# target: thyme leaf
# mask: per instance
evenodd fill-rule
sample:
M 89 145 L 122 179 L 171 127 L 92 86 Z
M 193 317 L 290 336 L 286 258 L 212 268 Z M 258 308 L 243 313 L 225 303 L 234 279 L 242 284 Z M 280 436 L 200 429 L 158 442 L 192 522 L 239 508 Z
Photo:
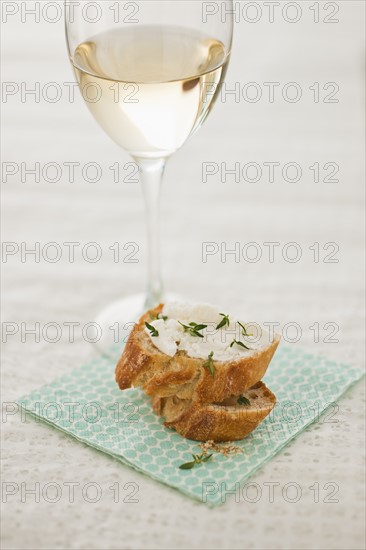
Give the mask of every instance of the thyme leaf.
M 250 405 L 250 401 L 245 396 L 241 395 L 240 395 L 237 401 L 238 404 L 245 405 Z
M 207 326 L 206 324 L 198 324 L 194 322 L 192 322 L 187 325 L 183 324 L 182 322 L 178 321 L 180 325 L 184 328 L 184 332 L 189 332 L 190 335 L 196 337 L 204 338 L 203 334 L 200 331 L 208 327 Z
M 214 362 L 213 358 L 214 352 L 212 351 L 208 354 L 208 358 L 203 365 L 204 368 L 208 368 L 210 372 L 212 377 L 214 378 L 215 372 Z
M 149 313 L 150 319 L 151 321 L 156 320 L 157 320 L 161 319 L 165 321 L 169 318 L 168 317 L 163 315 L 160 313 L 158 313 L 155 317 L 151 312 Z
M 150 335 L 153 337 L 155 337 L 159 336 L 159 333 L 157 329 L 153 326 L 147 322 L 145 322 L 145 324 L 146 328 L 150 331 Z
M 217 324 L 216 329 L 217 330 L 221 328 L 224 328 L 225 326 L 229 326 L 230 322 L 228 313 L 227 315 L 222 313 L 218 314 L 220 315 L 224 318 Z
M 181 464 L 178 469 L 191 469 L 195 466 L 202 463 L 206 462 L 211 459 L 212 455 L 212 453 L 208 455 L 205 453 L 200 454 L 202 455 L 194 454 L 192 456 L 194 460 L 186 463 Z
M 251 348 L 247 346 L 242 342 L 235 339 L 231 342 L 230 346 L 231 348 L 235 344 L 248 350 L 251 350 Z
M 242 332 L 243 336 L 248 337 L 253 335 L 248 333 L 247 334 L 247 330 L 245 326 L 245 325 L 238 321 L 239 326 L 242 328 Z

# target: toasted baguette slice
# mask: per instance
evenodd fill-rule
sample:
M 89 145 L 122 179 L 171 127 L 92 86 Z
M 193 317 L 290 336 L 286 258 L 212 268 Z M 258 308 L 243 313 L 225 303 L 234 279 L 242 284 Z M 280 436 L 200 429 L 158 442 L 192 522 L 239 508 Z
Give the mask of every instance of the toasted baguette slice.
M 116 369 L 116 381 L 121 389 L 140 386 L 146 394 L 155 397 L 166 397 L 175 396 L 181 399 L 193 400 L 199 403 L 209 403 L 220 402 L 233 395 L 240 395 L 246 389 L 251 387 L 263 377 L 281 338 L 277 335 L 266 347 L 253 351 L 242 358 L 228 362 L 215 361 L 215 377 L 211 375 L 208 369 L 203 367 L 205 360 L 188 356 L 186 352 L 180 350 L 172 357 L 161 352 L 153 343 L 151 338 L 145 331 L 145 321 L 150 321 L 150 315 L 155 316 L 162 311 L 163 304 L 144 314 L 132 330 Z
M 267 388 L 263 382 L 259 382 L 241 394 L 249 400 L 249 405 L 238 404 L 238 397 L 231 397 L 220 403 L 204 404 L 180 399 L 176 397 L 160 398 L 153 398 L 153 407 L 155 411 L 166 419 L 165 426 L 173 428 L 180 434 L 189 439 L 200 441 L 212 440 L 216 442 L 230 441 L 243 439 L 258 426 L 274 407 L 276 399 L 273 393 Z

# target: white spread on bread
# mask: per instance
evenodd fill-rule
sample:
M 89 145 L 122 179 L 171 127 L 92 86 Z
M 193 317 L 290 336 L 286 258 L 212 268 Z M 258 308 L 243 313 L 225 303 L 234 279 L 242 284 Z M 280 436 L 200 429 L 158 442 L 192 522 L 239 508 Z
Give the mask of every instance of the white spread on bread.
M 219 315 L 221 310 L 209 304 L 193 304 L 186 302 L 172 302 L 164 305 L 160 318 L 148 321 L 158 332 L 158 336 L 153 336 L 150 329 L 145 328 L 153 343 L 161 352 L 173 357 L 179 350 L 185 351 L 190 357 L 199 358 L 207 358 L 209 354 L 213 352 L 213 360 L 220 361 L 232 361 L 246 356 L 267 346 L 270 342 L 270 336 L 268 332 L 262 329 L 254 331 L 253 336 L 243 336 L 243 330 L 238 321 L 245 325 L 242 319 L 234 319 L 229 314 L 229 325 L 216 330 L 217 325 L 223 320 L 223 315 Z M 194 336 L 181 325 L 187 325 L 191 322 L 208 326 L 198 331 L 204 337 Z M 235 343 L 231 346 L 234 339 L 242 343 L 250 349 L 245 348 Z M 248 333 L 252 333 L 250 324 L 248 324 Z

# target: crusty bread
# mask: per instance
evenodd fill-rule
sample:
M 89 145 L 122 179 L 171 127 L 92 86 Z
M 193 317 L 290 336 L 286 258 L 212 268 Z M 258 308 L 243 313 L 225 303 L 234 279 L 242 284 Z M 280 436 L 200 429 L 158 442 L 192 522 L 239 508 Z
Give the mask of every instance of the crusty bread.
M 158 307 L 144 314 L 132 330 L 120 360 L 116 368 L 116 379 L 121 389 L 139 385 L 151 397 L 154 410 L 165 419 L 165 426 L 174 429 L 184 437 L 194 440 L 203 441 L 212 440 L 218 442 L 242 439 L 252 432 L 274 407 L 276 399 L 274 395 L 260 380 L 266 371 L 279 342 L 279 336 L 258 350 L 253 350 L 241 358 L 230 361 L 214 361 L 214 377 L 204 365 L 205 360 L 191 357 L 184 351 L 178 350 L 173 357 L 160 351 L 145 330 L 145 322 L 161 313 L 163 306 Z
M 280 340 L 277 336 L 263 349 L 253 351 L 242 358 L 228 362 L 214 361 L 216 376 L 212 377 L 208 369 L 203 368 L 204 359 L 189 357 L 185 351 L 179 351 L 172 357 L 161 352 L 153 343 L 150 337 L 145 331 L 145 321 L 150 321 L 150 315 L 155 316 L 162 311 L 163 306 L 161 303 L 158 307 L 144 314 L 132 330 L 116 369 L 116 381 L 121 389 L 139 386 L 143 389 L 145 393 L 153 397 L 175 397 L 200 403 L 219 403 L 232 396 L 237 396 L 260 380 L 264 375 Z
M 267 388 L 263 382 L 259 382 L 241 394 L 248 399 L 250 404 L 238 404 L 238 397 L 232 397 L 225 400 L 221 403 L 205 404 L 199 403 L 189 400 L 180 399 L 177 397 L 153 398 L 153 407 L 155 411 L 166 419 L 165 426 L 173 428 L 184 437 L 195 440 L 202 441 L 212 440 L 216 442 L 230 441 L 243 439 L 256 428 L 274 407 L 276 399 L 273 393 Z

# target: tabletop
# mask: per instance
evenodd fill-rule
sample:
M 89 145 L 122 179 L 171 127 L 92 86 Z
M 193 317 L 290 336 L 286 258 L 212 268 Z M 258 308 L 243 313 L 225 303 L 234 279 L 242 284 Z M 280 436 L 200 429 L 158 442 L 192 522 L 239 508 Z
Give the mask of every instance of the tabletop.
M 243 493 L 228 496 L 225 504 L 213 510 L 32 419 L 24 420 L 13 403 L 17 398 L 94 358 L 99 352 L 88 340 L 86 327 L 108 303 L 145 289 L 146 251 L 143 199 L 131 159 L 100 130 L 76 92 L 72 95 L 74 78 L 67 59 L 62 19 L 56 20 L 58 1 L 37 19 L 24 11 L 36 2 L 8 2 L 2 13 L 3 124 L 2 249 L 3 297 L 2 330 L 3 549 L 360 549 L 364 548 L 364 383 L 359 383 L 347 392 L 331 422 L 317 421 L 253 476 Z M 358 367 L 364 364 L 363 209 L 363 80 L 364 2 L 239 2 L 232 56 L 224 88 L 204 126 L 168 161 L 162 193 L 160 218 L 165 289 L 196 301 L 215 303 L 240 311 L 248 319 L 278 323 L 283 341 Z M 136 503 L 125 497 L 130 482 L 138 484 Z M 47 491 L 48 483 L 59 484 L 59 495 Z M 294 500 L 292 488 L 300 488 Z

